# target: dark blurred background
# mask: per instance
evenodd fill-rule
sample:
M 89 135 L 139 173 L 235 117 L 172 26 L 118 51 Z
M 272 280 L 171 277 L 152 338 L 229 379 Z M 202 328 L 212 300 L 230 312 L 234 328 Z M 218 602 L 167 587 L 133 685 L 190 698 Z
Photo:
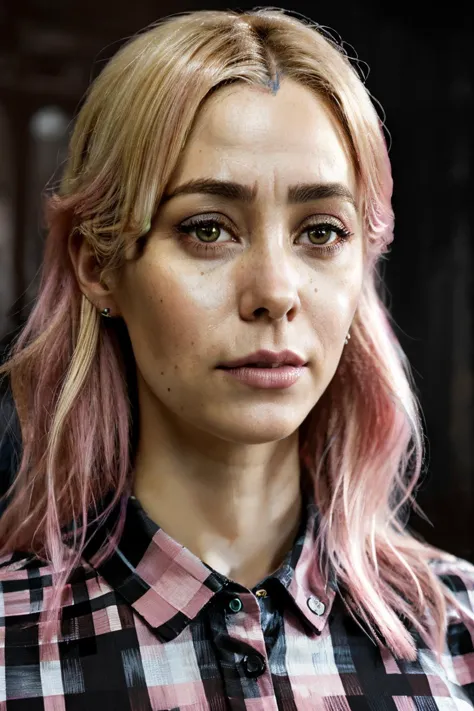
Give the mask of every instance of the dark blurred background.
M 325 26 L 341 37 L 350 56 L 359 56 L 371 94 L 382 104 L 391 138 L 391 157 L 394 177 L 395 241 L 383 268 L 398 336 L 412 364 L 416 384 L 424 412 L 429 449 L 428 466 L 418 489 L 417 499 L 433 525 L 412 514 L 409 525 L 432 543 L 474 562 L 473 299 L 473 178 L 474 83 L 472 3 L 427 4 L 400 2 L 313 3 L 288 0 L 284 6 Z M 173 2 L 98 0 L 0 0 L 0 339 L 5 347 L 28 315 L 35 297 L 45 235 L 40 209 L 43 188 L 59 177 L 73 120 L 88 85 L 127 37 L 164 15 L 199 9 L 252 9 L 252 4 Z M 18 435 L 14 422 L 0 449 L 0 489 L 5 489 L 15 458 L 7 444 Z M 7 392 L 0 399 L 4 421 L 12 411 Z M 0 442 L 5 428 L 0 417 Z

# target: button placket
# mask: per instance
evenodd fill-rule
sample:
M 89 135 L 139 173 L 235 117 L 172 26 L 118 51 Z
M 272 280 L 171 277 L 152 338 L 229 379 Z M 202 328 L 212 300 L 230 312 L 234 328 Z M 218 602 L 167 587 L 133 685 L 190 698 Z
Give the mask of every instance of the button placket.
M 259 683 L 263 684 L 262 688 L 269 689 L 273 688 L 265 648 L 265 639 L 261 624 L 262 610 L 261 612 L 262 595 L 256 595 L 256 590 L 244 592 L 227 590 L 228 597 L 224 610 L 227 618 L 225 622 L 225 632 L 229 637 L 228 644 L 222 645 L 223 655 L 228 648 L 234 650 L 234 661 L 239 658 L 238 665 L 241 676 L 251 679 L 259 678 Z M 241 611 L 241 614 L 231 614 L 235 611 Z

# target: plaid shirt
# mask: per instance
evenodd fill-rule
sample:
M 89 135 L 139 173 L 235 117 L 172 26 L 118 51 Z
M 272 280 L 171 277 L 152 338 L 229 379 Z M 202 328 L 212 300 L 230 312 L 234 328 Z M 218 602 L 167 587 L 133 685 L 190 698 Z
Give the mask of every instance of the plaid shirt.
M 51 569 L 33 556 L 16 553 L 0 559 L 0 711 L 230 711 L 467 711 L 474 706 L 474 565 L 453 556 L 450 562 L 433 561 L 437 572 L 463 602 L 463 615 L 451 610 L 444 657 L 446 672 L 436 662 L 434 655 L 415 635 L 419 651 L 416 662 L 400 661 L 384 645 L 375 645 L 345 610 L 332 577 L 326 590 L 312 550 L 319 517 L 313 501 L 308 498 L 294 544 L 281 567 L 250 590 L 214 571 L 150 520 L 136 499 L 129 497 L 123 538 L 111 558 L 95 569 L 90 561 L 107 528 L 98 529 L 79 567 L 73 572 L 63 610 L 60 636 L 48 645 L 38 643 L 38 618 L 51 593 Z

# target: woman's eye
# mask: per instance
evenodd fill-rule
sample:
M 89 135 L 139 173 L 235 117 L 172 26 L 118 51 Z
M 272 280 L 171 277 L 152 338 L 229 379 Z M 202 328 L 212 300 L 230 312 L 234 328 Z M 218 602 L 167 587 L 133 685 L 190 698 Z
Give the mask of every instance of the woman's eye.
M 205 242 L 212 242 L 217 240 L 221 235 L 222 227 L 216 223 L 208 223 L 210 224 L 199 225 L 194 227 L 195 228 L 189 231 L 195 231 L 196 237 Z
M 198 242 L 211 244 L 215 243 L 221 236 L 226 234 L 230 235 L 230 231 L 225 229 L 223 224 L 216 220 L 209 220 L 205 221 L 192 221 L 187 224 L 183 223 L 178 226 L 178 232 L 197 237 Z
M 187 239 L 190 247 L 199 250 L 205 249 L 209 252 L 211 248 L 223 250 L 232 248 L 231 242 L 235 240 L 234 231 L 221 220 L 205 218 L 206 219 L 194 219 L 176 226 L 175 229 L 178 234 Z M 318 222 L 306 226 L 299 234 L 297 240 L 300 244 L 302 239 L 307 236 L 307 240 L 302 243 L 309 247 L 314 246 L 314 253 L 335 253 L 352 234 L 342 226 L 327 222 Z
M 342 228 L 328 223 L 320 223 L 322 224 L 311 225 L 304 230 L 302 234 L 308 234 L 309 239 L 311 244 L 320 245 L 324 246 L 330 244 L 331 244 L 339 239 L 343 239 L 349 235 L 349 232 Z

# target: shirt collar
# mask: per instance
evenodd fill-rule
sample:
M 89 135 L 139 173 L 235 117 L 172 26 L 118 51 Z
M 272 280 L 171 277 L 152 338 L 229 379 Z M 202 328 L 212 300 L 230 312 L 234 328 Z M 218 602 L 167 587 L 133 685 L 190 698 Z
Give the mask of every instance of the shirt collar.
M 231 583 L 236 584 L 206 564 L 190 551 L 168 535 L 162 528 L 149 518 L 137 499 L 129 495 L 121 502 L 126 508 L 125 524 L 119 543 L 106 561 L 96 565 L 94 561 L 95 553 L 106 540 L 120 512 L 120 502 L 101 526 L 95 528 L 82 556 L 106 581 L 154 630 L 163 643 L 175 638 L 221 590 Z M 291 600 L 300 614 L 317 633 L 321 633 L 331 610 L 337 586 L 331 569 L 327 586 L 317 559 L 315 543 L 319 522 L 319 513 L 309 488 L 303 488 L 303 515 L 292 548 L 277 571 L 263 579 L 254 589 L 276 584 Z

